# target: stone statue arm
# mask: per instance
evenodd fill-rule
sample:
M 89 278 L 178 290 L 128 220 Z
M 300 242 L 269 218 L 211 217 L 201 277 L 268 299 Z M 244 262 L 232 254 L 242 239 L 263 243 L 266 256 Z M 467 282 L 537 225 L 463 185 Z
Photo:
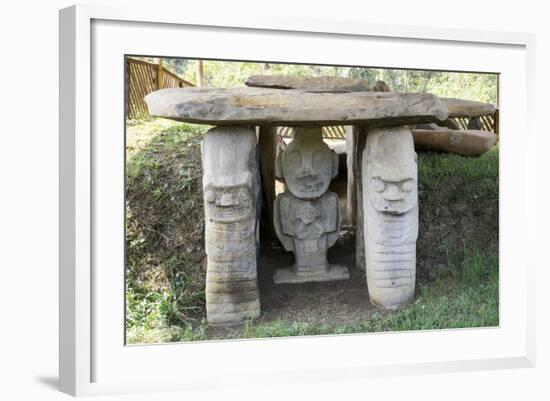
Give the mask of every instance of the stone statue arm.
M 290 201 L 287 195 L 283 193 L 277 196 L 274 205 L 274 229 L 285 250 L 290 251 L 294 251 L 294 227 L 290 221 Z

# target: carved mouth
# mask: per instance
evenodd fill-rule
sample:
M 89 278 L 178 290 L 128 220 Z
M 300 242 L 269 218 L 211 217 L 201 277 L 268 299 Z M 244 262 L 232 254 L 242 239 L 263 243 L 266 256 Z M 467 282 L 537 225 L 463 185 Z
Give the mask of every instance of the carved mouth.
M 322 190 L 324 185 L 322 181 L 320 181 L 313 179 L 297 179 L 293 181 L 293 184 L 301 189 L 302 191 L 307 192 L 316 192 Z
M 401 214 L 405 213 L 410 210 L 412 204 L 405 199 L 401 199 L 399 200 L 384 200 L 379 203 L 377 209 L 382 212 L 390 214 Z
M 386 207 L 385 205 L 384 209 L 390 211 L 394 210 L 398 210 L 402 209 L 405 205 L 405 201 L 403 200 L 387 200 L 385 201 Z
M 212 221 L 217 222 L 224 223 L 235 222 L 243 220 L 250 216 L 251 212 L 250 207 L 233 207 L 229 208 L 217 207 L 210 207 L 210 217 Z

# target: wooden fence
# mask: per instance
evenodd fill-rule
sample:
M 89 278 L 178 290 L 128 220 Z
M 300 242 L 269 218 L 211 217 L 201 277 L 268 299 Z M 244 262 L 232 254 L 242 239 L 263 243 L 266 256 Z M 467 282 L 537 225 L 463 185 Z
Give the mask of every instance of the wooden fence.
M 149 115 L 146 104 L 143 99 L 148 94 L 156 90 L 164 88 L 193 87 L 193 84 L 181 78 L 177 75 L 163 67 L 162 63 L 153 63 L 138 59 L 127 57 L 125 69 L 126 89 L 126 118 L 131 119 L 146 117 Z M 498 135 L 498 109 L 494 116 L 480 116 L 481 129 L 485 131 L 494 132 Z M 323 138 L 332 139 L 345 139 L 345 128 L 342 126 L 331 126 L 329 127 L 323 127 Z M 291 127 L 281 127 L 279 130 L 279 136 L 290 138 L 294 135 Z M 467 118 L 452 118 L 460 129 L 467 129 L 469 121 Z
M 481 130 L 491 132 L 498 134 L 498 108 L 493 116 L 489 115 L 485 116 L 479 116 L 481 126 Z M 460 129 L 464 130 L 468 129 L 469 121 L 471 119 L 465 118 L 453 118 L 452 120 L 457 124 Z
M 479 117 L 481 125 L 481 130 L 491 132 L 493 132 L 498 135 L 498 123 L 499 111 L 497 109 L 494 115 L 482 116 Z M 322 136 L 327 139 L 345 139 L 346 135 L 344 126 L 330 126 L 328 127 L 323 127 Z M 451 120 L 455 122 L 459 129 L 464 130 L 468 129 L 469 119 L 467 118 L 452 118 Z M 280 127 L 278 134 L 284 138 L 293 138 L 293 131 L 292 127 Z
M 162 63 L 153 63 L 133 58 L 127 57 L 125 66 L 126 92 L 126 119 L 132 119 L 145 117 L 149 116 L 146 104 L 143 99 L 148 94 L 156 90 L 165 88 L 189 87 L 194 85 L 189 82 L 184 80 L 177 75 L 163 67 Z
M 322 128 L 322 137 L 326 139 L 345 139 L 346 135 L 345 128 L 344 126 L 326 126 Z M 286 138 L 292 138 L 294 134 L 292 127 L 280 127 L 278 133 L 281 137 Z

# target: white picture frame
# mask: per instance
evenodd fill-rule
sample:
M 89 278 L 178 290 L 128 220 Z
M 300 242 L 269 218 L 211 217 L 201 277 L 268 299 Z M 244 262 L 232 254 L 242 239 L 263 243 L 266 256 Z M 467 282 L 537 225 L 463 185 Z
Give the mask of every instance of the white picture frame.
M 257 18 L 227 21 L 220 17 L 183 15 L 165 8 L 120 8 L 78 5 L 60 11 L 60 390 L 75 396 L 244 385 L 247 380 L 284 382 L 366 377 L 535 366 L 534 235 L 536 210 L 528 200 L 535 187 L 534 149 L 525 147 L 511 132 L 524 131 L 523 141 L 535 140 L 532 126 L 534 93 L 534 35 L 513 33 L 442 29 L 419 27 L 311 20 Z M 123 150 L 120 146 L 123 124 L 121 80 L 124 54 L 141 54 L 251 60 L 255 54 L 257 60 L 331 63 L 339 57 L 342 64 L 497 72 L 501 73 L 501 145 L 500 326 L 496 328 L 258 340 L 212 342 L 125 347 L 119 336 L 124 329 L 124 295 L 120 288 L 124 267 L 119 262 L 123 228 L 119 191 L 123 191 Z M 181 35 L 191 35 L 202 44 L 186 50 L 176 44 Z M 183 356 L 193 362 L 188 370 L 176 363 Z M 445 54 L 464 55 L 471 57 L 457 57 L 452 69 Z M 353 53 L 362 46 L 370 53 L 370 64 L 365 64 L 364 52 Z M 313 55 L 320 42 L 331 54 Z M 116 269 L 104 269 L 107 264 L 120 267 L 119 277 L 111 276 Z M 257 48 L 250 53 L 259 37 L 268 49 Z M 223 46 L 215 47 L 220 34 L 224 35 Z M 348 346 L 365 352 L 345 353 Z M 94 132 L 110 132 L 114 135 L 94 136 Z M 392 48 L 400 53 L 402 60 L 391 54 Z M 120 248 L 101 248 L 111 242 Z

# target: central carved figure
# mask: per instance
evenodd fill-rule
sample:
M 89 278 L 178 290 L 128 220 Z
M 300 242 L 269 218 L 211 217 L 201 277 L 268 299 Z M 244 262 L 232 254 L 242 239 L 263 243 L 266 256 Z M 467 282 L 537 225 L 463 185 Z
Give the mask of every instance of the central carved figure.
M 294 139 L 280 156 L 277 162 L 277 175 L 285 181 L 287 188 L 285 192 L 277 196 L 274 207 L 274 226 L 278 237 L 286 250 L 295 253 L 295 263 L 292 267 L 278 270 L 274 276 L 274 283 L 294 283 L 314 281 L 329 281 L 349 278 L 349 270 L 341 266 L 330 265 L 327 260 L 327 249 L 336 243 L 341 223 L 341 214 L 337 196 L 334 192 L 327 192 L 331 180 L 336 176 L 338 169 L 338 157 L 323 141 L 321 128 L 302 128 L 295 130 Z

